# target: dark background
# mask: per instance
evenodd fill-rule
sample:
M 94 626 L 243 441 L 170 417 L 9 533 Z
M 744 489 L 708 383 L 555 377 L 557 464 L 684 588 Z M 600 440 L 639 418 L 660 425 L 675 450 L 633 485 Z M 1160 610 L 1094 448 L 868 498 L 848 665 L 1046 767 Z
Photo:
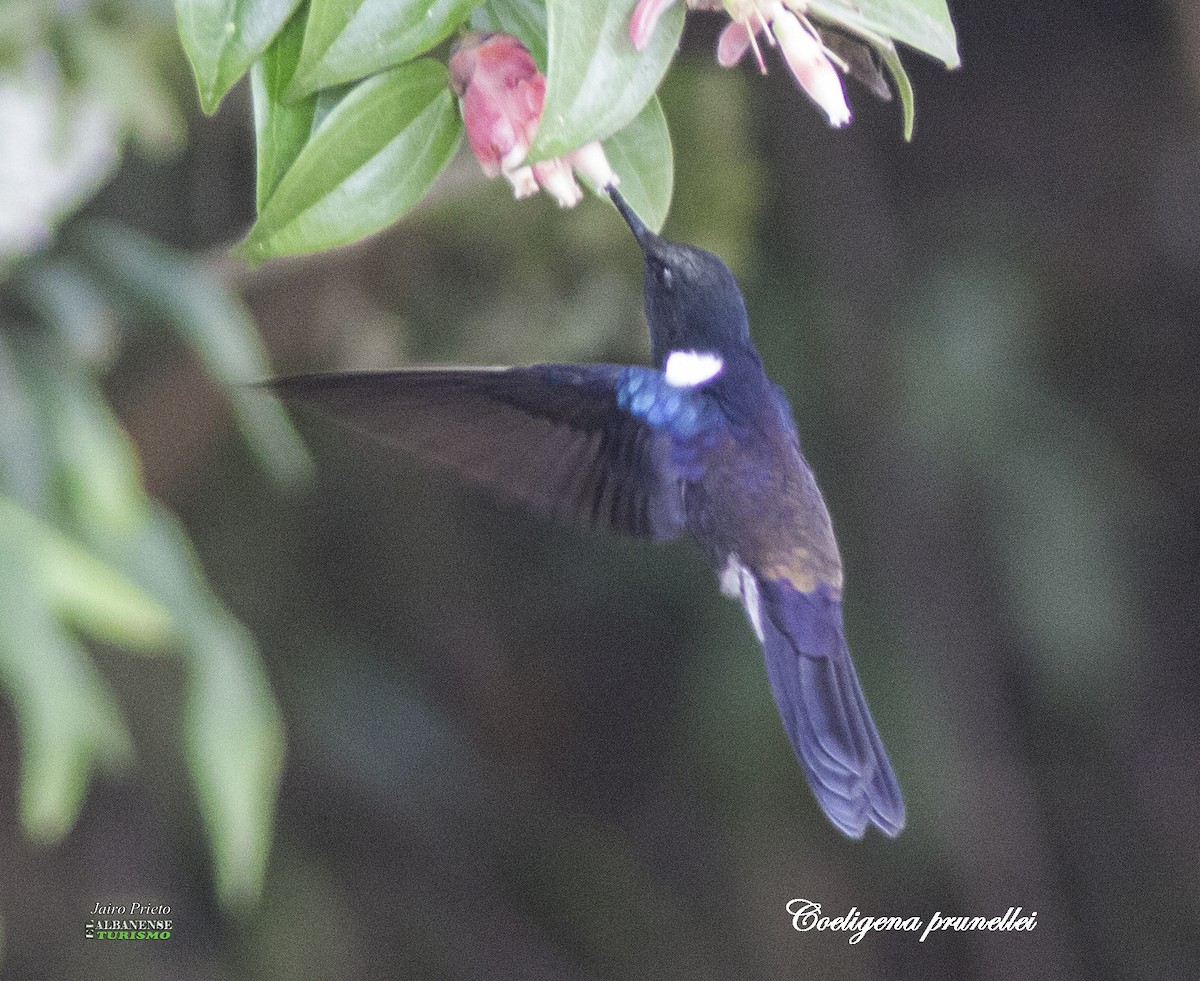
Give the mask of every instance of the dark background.
M 96 785 L 71 836 L 51 850 L 23 841 L 16 828 L 16 728 L 2 717 L 6 976 L 121 978 L 1192 978 L 1200 961 L 1198 668 L 1200 257 L 1200 16 L 1191 3 L 958 3 L 953 8 L 965 67 L 952 73 L 909 53 L 919 107 L 914 143 L 902 143 L 898 110 L 852 85 L 853 126 L 831 132 L 776 62 L 770 75 L 718 70 L 710 54 L 721 19 L 694 15 L 663 98 L 676 143 L 676 200 L 666 233 L 718 250 L 736 267 L 768 369 L 792 397 L 803 442 L 831 507 L 847 566 L 847 629 L 863 681 L 909 805 L 902 837 L 844 841 L 819 814 L 779 726 L 752 633 L 688 543 L 655 547 L 547 524 L 310 419 L 302 420 L 320 472 L 309 491 L 286 496 L 261 476 L 230 428 L 223 400 L 188 355 L 170 348 L 118 371 L 113 396 L 140 450 L 148 486 L 182 515 L 217 590 L 260 640 L 286 721 L 290 752 L 262 906 L 241 920 L 221 913 L 213 897 L 207 848 L 167 724 L 182 685 L 178 666 L 97 651 L 142 746 L 156 747 L 130 776 Z M 244 289 L 280 371 L 437 361 L 644 360 L 638 255 L 615 214 L 599 201 L 562 214 L 547 199 L 518 204 L 463 156 L 418 213 L 362 247 L 248 271 L 221 256 L 253 214 L 253 148 L 246 94 L 240 90 L 213 120 L 193 119 L 186 153 L 166 165 L 131 160 L 89 210 L 198 251 Z M 826 913 L 1001 915 L 1012 905 L 1038 914 L 1033 933 L 845 936 L 794 932 L 784 906 L 794 896 L 819 901 Z M 94 902 L 144 891 L 172 905 L 178 929 L 170 943 L 105 946 L 74 940 Z

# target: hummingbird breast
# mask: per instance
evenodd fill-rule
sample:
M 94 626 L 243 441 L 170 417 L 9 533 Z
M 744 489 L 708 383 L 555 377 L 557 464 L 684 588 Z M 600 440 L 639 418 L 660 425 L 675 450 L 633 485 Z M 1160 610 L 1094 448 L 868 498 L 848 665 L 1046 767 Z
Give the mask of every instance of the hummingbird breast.
M 798 591 L 808 593 L 823 585 L 840 598 L 843 582 L 841 561 L 827 508 L 811 471 L 801 453 L 794 429 L 767 425 L 745 434 L 731 429 L 720 437 L 707 455 L 703 479 L 687 486 L 684 497 L 689 528 L 720 575 L 732 559 L 762 580 L 785 581 Z

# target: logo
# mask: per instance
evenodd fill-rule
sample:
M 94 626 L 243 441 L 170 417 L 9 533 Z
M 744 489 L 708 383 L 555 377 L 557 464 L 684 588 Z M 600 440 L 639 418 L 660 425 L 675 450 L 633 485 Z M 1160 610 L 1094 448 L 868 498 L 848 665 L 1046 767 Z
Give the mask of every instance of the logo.
M 165 917 L 172 912 L 169 905 L 147 905 L 135 902 L 127 905 L 103 904 L 97 903 L 85 923 L 85 940 L 170 940 L 175 920 Z

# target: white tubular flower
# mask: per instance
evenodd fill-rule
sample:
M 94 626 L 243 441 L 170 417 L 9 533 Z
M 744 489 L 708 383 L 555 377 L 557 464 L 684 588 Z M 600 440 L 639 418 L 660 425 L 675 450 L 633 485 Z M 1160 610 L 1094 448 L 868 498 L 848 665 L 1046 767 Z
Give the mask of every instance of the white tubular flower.
M 785 59 L 798 84 L 806 93 L 827 115 L 832 126 L 841 128 L 852 120 L 840 77 L 819 41 L 791 11 L 783 10 L 771 23 L 772 32 L 778 41 Z

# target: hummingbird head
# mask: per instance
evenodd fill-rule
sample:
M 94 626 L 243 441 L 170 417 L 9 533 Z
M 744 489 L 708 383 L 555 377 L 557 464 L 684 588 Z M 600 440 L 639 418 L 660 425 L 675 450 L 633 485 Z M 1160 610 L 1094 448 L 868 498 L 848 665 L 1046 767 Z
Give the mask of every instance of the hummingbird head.
M 748 321 L 743 299 L 735 279 L 723 261 L 712 253 L 692 246 L 667 240 L 651 232 L 615 189 L 610 187 L 609 194 L 630 227 L 643 252 L 645 310 L 650 332 L 654 362 L 660 369 L 671 351 L 697 351 L 714 353 L 727 363 L 742 350 L 750 349 Z

